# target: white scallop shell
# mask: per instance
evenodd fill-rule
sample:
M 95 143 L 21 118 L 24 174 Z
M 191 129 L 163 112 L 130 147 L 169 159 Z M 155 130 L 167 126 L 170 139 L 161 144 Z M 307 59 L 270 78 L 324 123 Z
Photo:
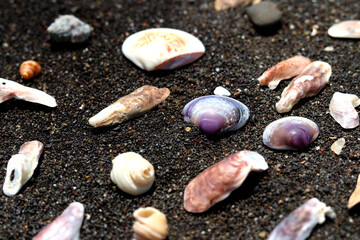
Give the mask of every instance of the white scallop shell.
M 161 69 L 162 70 L 168 70 L 177 68 L 195 61 L 203 55 L 205 51 L 205 47 L 199 39 L 188 33 L 180 30 L 168 28 L 154 28 L 141 31 L 131 35 L 124 42 L 122 46 L 122 51 L 125 56 L 135 64 L 142 69 L 149 71 Z
M 147 207 L 145 208 L 140 208 L 135 211 L 133 215 L 136 221 L 133 226 L 135 233 L 135 240 L 159 240 L 166 239 L 168 232 L 168 225 L 166 217 L 163 213 L 156 209 L 152 207 Z
M 129 152 L 120 154 L 112 161 L 113 167 L 111 173 L 111 180 L 123 191 L 132 195 L 139 195 L 148 191 L 151 187 L 154 181 L 155 173 L 154 168 L 151 163 L 138 154 L 133 152 Z
M 347 129 L 351 129 L 357 127 L 359 124 L 359 116 L 355 108 L 356 107 L 360 105 L 360 98 L 353 94 L 348 94 L 337 92 L 335 92 L 330 102 L 330 103 L 329 107 L 331 116 L 344 128 Z

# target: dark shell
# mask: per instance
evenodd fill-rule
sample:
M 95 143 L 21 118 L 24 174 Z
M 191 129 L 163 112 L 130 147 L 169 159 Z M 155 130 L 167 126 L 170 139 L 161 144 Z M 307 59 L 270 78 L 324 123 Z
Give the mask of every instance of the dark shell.
M 250 112 L 247 106 L 240 102 L 234 99 L 227 97 L 221 96 L 209 95 L 194 99 L 185 106 L 182 112 L 185 120 L 193 123 L 203 132 L 207 135 L 214 135 L 238 130 L 240 128 L 245 125 L 249 118 Z

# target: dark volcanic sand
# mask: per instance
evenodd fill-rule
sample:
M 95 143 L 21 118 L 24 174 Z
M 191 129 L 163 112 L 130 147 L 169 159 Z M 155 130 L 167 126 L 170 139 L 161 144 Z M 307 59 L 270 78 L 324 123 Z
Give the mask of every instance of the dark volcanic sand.
M 221 12 L 214 11 L 213 1 L 96 1 L 14 1 L 0 0 L 1 77 L 46 91 L 57 99 L 58 107 L 53 109 L 22 101 L 11 100 L 0 104 L 0 157 L 1 161 L 0 182 L 2 187 L 8 161 L 24 142 L 37 139 L 46 145 L 35 174 L 15 197 L 0 196 L 0 239 L 29 239 L 59 215 L 73 200 L 85 204 L 86 217 L 81 229 L 81 239 L 128 239 L 132 237 L 133 211 L 140 207 L 149 206 L 156 207 L 167 215 L 170 229 L 169 239 L 260 239 L 259 232 L 268 233 L 287 215 L 307 199 L 316 197 L 333 207 L 338 217 L 315 227 L 310 239 L 360 239 L 360 222 L 359 209 L 349 212 L 346 207 L 348 199 L 355 186 L 359 171 L 359 128 L 344 131 L 328 114 L 328 105 L 334 91 L 340 91 L 359 95 L 359 41 L 332 39 L 325 32 L 337 20 L 357 19 L 360 11 L 360 2 L 356 0 L 309 1 L 287 0 L 276 1 L 283 12 L 283 27 L 273 36 L 262 36 L 256 31 L 241 7 Z M 136 67 L 121 54 L 121 44 L 128 35 L 150 27 L 170 27 L 187 31 L 202 40 L 207 50 L 202 58 L 189 66 L 170 72 L 146 72 Z M 261 174 L 252 174 L 242 187 L 234 192 L 231 197 L 202 214 L 187 213 L 183 207 L 183 191 L 188 182 L 203 170 L 230 154 L 243 149 L 258 151 L 269 162 L 269 170 Z M 330 63 L 333 69 L 329 84 L 318 96 L 301 101 L 290 113 L 280 115 L 274 110 L 277 99 L 288 82 L 282 82 L 275 91 L 260 87 L 255 79 L 268 67 L 297 54 Z M 193 98 L 209 94 L 219 85 L 226 87 L 251 109 L 250 121 L 241 130 L 217 140 L 210 139 L 182 119 L 181 110 Z M 89 118 L 120 97 L 145 84 L 170 88 L 171 94 L 165 102 L 143 116 L 115 127 L 95 129 L 88 124 Z M 300 152 L 271 150 L 262 145 L 262 134 L 266 125 L 279 118 L 291 115 L 306 117 L 315 121 L 321 129 L 320 137 L 307 149 Z M 126 151 L 139 152 L 155 166 L 156 172 L 155 184 L 150 192 L 138 197 L 132 197 L 118 190 L 109 177 L 113 158 Z M 51 46 L 44 30 L 59 14 L 73 14 L 95 27 L 90 43 L 83 46 Z M 23 81 L 17 73 L 21 62 L 29 59 L 39 60 L 45 72 L 39 77 L 30 81 Z M 329 148 L 334 141 L 331 137 L 345 137 L 346 145 L 340 156 L 334 155 Z M 310 36 L 314 24 L 319 25 L 318 35 Z M 324 52 L 326 46 L 334 46 L 335 52 Z M 185 131 L 185 127 L 192 127 L 190 132 Z

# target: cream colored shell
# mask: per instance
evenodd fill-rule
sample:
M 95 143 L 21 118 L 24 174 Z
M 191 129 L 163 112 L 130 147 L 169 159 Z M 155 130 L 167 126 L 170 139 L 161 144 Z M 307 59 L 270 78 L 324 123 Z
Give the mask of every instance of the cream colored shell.
M 133 214 L 135 220 L 133 227 L 135 234 L 134 236 L 136 240 L 159 240 L 166 239 L 168 232 L 168 225 L 166 217 L 163 213 L 156 209 L 152 207 L 147 207 L 145 208 L 140 208 L 136 210 Z
M 139 195 L 148 191 L 151 187 L 154 181 L 155 173 L 154 168 L 151 163 L 138 154 L 133 152 L 128 152 L 120 154 L 112 161 L 113 165 L 112 171 L 110 176 L 112 181 L 123 191 L 132 195 Z

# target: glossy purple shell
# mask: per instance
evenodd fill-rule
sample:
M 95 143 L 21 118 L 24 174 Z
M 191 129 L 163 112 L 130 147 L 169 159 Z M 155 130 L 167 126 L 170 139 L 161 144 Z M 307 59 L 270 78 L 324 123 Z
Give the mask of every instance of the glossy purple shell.
M 185 106 L 182 112 L 185 120 L 191 122 L 196 125 L 199 129 L 207 135 L 215 135 L 223 133 L 237 130 L 246 124 L 249 118 L 250 113 L 248 107 L 242 103 L 234 99 L 227 97 L 221 96 L 209 95 L 194 99 Z

